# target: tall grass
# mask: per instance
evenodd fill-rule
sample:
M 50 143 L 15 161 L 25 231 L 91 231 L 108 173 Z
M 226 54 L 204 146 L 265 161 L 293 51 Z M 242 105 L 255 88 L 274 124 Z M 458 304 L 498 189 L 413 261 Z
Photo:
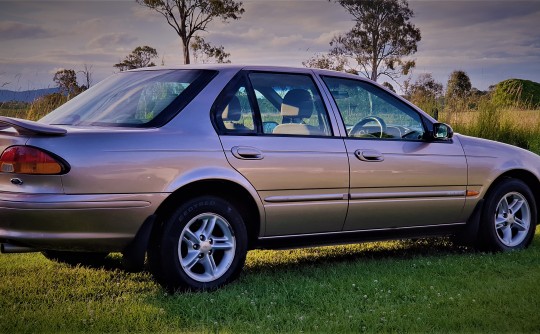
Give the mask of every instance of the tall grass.
M 456 132 L 464 134 L 502 142 L 517 146 L 534 152 L 540 155 L 540 110 L 530 110 L 514 107 L 503 107 L 492 100 L 488 98 L 483 98 L 478 101 L 475 109 L 464 108 L 460 111 L 448 108 L 440 116 L 441 121 L 451 124 Z
M 31 103 L 17 102 L 13 101 L 0 103 L 0 116 L 12 117 L 36 121 L 43 117 L 69 100 L 68 97 L 59 93 L 48 94 L 35 100 Z

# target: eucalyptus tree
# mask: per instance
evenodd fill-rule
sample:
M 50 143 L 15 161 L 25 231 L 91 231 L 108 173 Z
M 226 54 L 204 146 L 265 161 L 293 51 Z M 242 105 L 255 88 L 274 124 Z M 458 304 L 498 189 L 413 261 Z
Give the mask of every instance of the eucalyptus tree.
M 405 0 L 372 0 L 368 1 L 350 0 L 335 0 L 353 16 L 355 24 L 351 30 L 343 34 L 335 36 L 330 43 L 331 48 L 329 53 L 324 57 L 341 59 L 337 63 L 341 65 L 344 71 L 361 74 L 374 81 L 378 80 L 382 75 L 394 80 L 402 75 L 407 75 L 415 65 L 415 61 L 407 57 L 417 52 L 417 45 L 421 38 L 420 30 L 410 21 L 414 14 Z M 330 61 L 319 63 L 312 60 L 322 56 L 317 56 L 304 63 L 304 66 L 334 64 L 337 62 Z
M 184 61 L 185 65 L 190 63 L 190 41 L 200 32 L 206 31 L 207 25 L 215 19 L 220 19 L 224 22 L 231 20 L 238 20 L 244 12 L 243 3 L 232 0 L 136 0 L 136 2 L 161 14 L 165 19 L 168 25 L 172 27 L 180 38 L 183 50 Z

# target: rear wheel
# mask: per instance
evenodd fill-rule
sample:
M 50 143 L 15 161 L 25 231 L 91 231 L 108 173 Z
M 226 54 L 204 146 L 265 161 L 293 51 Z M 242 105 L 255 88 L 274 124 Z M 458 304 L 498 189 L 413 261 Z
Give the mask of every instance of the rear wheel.
M 479 242 L 482 249 L 490 251 L 506 251 L 526 248 L 532 241 L 535 231 L 537 219 L 537 210 L 532 192 L 526 184 L 519 180 L 515 179 L 505 179 L 497 185 L 492 192 L 490 192 L 486 198 L 485 205 L 481 219 L 479 235 Z
M 68 264 L 74 266 L 78 265 L 87 266 L 99 266 L 104 264 L 105 260 L 109 253 L 78 252 L 64 251 L 58 251 L 48 250 L 41 253 L 48 259 L 54 261 Z
M 228 283 L 238 277 L 244 264 L 247 251 L 247 233 L 242 217 L 233 205 L 221 198 L 210 196 L 205 196 L 188 201 L 179 207 L 164 225 L 160 234 L 155 238 L 150 246 L 149 255 L 150 268 L 158 281 L 169 290 L 207 290 L 214 289 Z

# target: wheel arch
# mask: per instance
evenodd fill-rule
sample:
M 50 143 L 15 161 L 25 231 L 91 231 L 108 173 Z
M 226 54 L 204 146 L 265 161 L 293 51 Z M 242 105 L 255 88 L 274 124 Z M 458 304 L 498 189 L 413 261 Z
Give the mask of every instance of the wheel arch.
M 517 179 L 523 181 L 529 188 L 533 194 L 537 210 L 540 210 L 540 181 L 532 172 L 522 169 L 514 169 L 505 172 L 496 178 L 491 184 L 485 193 L 484 198 L 490 194 L 502 180 L 511 178 L 512 179 Z M 537 225 L 540 224 L 540 215 L 537 219 Z
M 186 200 L 200 196 L 217 196 L 231 202 L 237 208 L 245 223 L 248 234 L 248 249 L 254 248 L 262 227 L 262 212 L 252 194 L 243 186 L 230 180 L 220 179 L 196 180 L 179 188 L 170 194 L 157 209 L 156 213 L 157 217 L 154 229 L 160 229 L 165 219 L 171 215 L 181 202 L 185 202 Z

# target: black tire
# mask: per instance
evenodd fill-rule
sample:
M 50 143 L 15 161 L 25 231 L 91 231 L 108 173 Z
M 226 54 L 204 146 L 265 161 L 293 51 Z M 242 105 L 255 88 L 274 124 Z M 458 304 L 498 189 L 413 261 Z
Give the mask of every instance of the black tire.
M 496 184 L 486 197 L 479 228 L 478 237 L 478 245 L 481 250 L 499 252 L 523 249 L 529 246 L 534 236 L 537 222 L 537 209 L 533 194 L 528 186 L 522 180 L 507 178 Z
M 80 252 L 62 251 L 58 251 L 48 250 L 41 253 L 48 259 L 56 262 L 65 263 L 74 266 L 80 265 L 83 266 L 89 266 L 94 267 L 101 266 L 105 264 L 105 259 L 109 253 Z
M 247 252 L 247 234 L 245 225 L 242 217 L 234 206 L 222 198 L 211 196 L 204 196 L 187 201 L 180 206 L 163 225 L 161 229 L 154 231 L 148 253 L 149 268 L 158 282 L 169 291 L 186 290 L 198 291 L 215 289 L 232 281 L 238 277 L 244 265 Z

